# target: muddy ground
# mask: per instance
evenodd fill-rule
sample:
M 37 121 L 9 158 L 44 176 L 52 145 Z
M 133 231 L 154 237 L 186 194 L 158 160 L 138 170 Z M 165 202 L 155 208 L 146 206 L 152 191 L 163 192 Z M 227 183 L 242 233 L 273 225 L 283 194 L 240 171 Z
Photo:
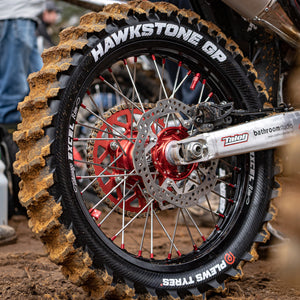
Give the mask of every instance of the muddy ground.
M 207 299 L 286 299 L 300 299 L 300 265 L 299 261 L 300 253 L 299 242 L 299 225 L 300 221 L 296 203 L 299 208 L 299 186 L 300 178 L 281 177 L 280 181 L 284 188 L 282 195 L 274 201 L 279 210 L 277 218 L 273 225 L 293 240 L 293 246 L 286 247 L 274 245 L 266 258 L 266 251 L 260 251 L 261 259 L 254 263 L 245 264 L 243 280 L 233 281 L 227 284 L 227 291 L 221 295 L 209 295 Z M 17 243 L 0 247 L 0 299 L 88 299 L 82 289 L 75 286 L 66 280 L 60 272 L 59 267 L 49 261 L 42 244 L 39 239 L 32 234 L 27 225 L 26 217 L 16 216 L 8 223 L 16 229 L 18 236 Z

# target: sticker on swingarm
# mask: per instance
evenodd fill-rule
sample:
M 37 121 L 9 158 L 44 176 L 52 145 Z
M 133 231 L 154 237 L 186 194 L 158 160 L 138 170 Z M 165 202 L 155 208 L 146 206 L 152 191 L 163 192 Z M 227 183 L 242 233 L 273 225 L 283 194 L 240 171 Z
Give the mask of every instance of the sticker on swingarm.
M 156 22 L 154 23 L 147 23 L 129 26 L 114 33 L 107 37 L 93 48 L 91 52 L 95 62 L 109 51 L 119 45 L 135 38 L 156 36 L 163 35 L 185 41 L 190 44 L 194 46 L 198 46 L 203 37 L 202 35 L 194 31 L 183 26 L 178 25 L 165 22 Z M 202 47 L 201 50 L 212 58 L 220 62 L 224 62 L 227 58 L 224 52 L 219 49 L 217 45 L 210 41 L 206 41 Z

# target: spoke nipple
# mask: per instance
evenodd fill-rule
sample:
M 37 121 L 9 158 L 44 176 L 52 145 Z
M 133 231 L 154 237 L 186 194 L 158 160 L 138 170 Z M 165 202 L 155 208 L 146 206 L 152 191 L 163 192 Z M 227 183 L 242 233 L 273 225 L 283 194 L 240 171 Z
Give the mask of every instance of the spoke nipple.
M 202 84 L 205 85 L 206 83 L 206 79 L 203 79 Z
M 81 104 L 81 107 L 85 109 L 86 109 L 86 106 L 83 104 Z
M 105 81 L 104 77 L 100 76 L 99 75 L 99 79 L 102 81 Z
M 169 253 L 167 259 L 170 260 L 172 255 L 173 254 Z
M 117 236 L 113 236 L 111 239 L 111 241 L 114 241 L 115 240 Z
M 152 60 L 155 61 L 156 60 L 155 55 L 152 55 Z
M 163 57 L 162 63 L 165 64 L 166 63 L 166 59 L 164 58 Z
M 152 252 L 150 255 L 151 260 L 152 259 L 154 259 L 154 254 Z
M 182 65 L 182 61 L 179 61 L 178 66 L 181 67 Z
M 197 251 L 198 249 L 197 245 L 195 244 L 193 245 L 194 251 Z
M 125 249 L 125 244 L 121 244 L 121 249 L 125 250 L 123 249 Z
M 91 96 L 89 95 L 91 94 L 89 90 L 86 91 L 87 95 Z
M 142 255 L 142 250 L 139 250 L 138 255 L 138 257 L 141 257 Z
M 236 185 L 230 183 L 229 186 L 232 188 L 236 188 Z
M 112 73 L 112 69 L 110 68 L 108 68 L 108 70 L 111 74 Z
M 220 229 L 218 225 L 216 223 L 215 227 L 218 232 Z
M 179 257 L 182 255 L 180 251 L 178 249 L 177 253 Z
M 206 243 L 206 239 L 204 235 L 201 236 L 201 237 L 204 243 L 205 241 Z
M 100 228 L 102 224 L 100 223 L 96 226 L 98 226 L 98 228 Z
M 234 167 L 234 171 L 239 172 L 237 173 L 241 172 L 241 168 L 237 167 Z

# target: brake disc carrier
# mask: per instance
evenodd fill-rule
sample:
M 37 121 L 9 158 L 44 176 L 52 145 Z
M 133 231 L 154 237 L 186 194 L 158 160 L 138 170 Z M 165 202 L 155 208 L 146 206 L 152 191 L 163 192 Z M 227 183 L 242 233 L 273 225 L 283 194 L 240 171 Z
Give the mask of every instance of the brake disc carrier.
M 159 202 L 161 208 L 172 205 L 183 208 L 193 206 L 205 201 L 214 186 L 216 182 L 216 176 L 217 160 L 213 160 L 205 163 L 192 163 L 188 165 L 182 165 L 178 166 L 169 162 L 167 158 L 167 150 L 173 141 L 178 141 L 183 139 L 189 137 L 188 129 L 191 127 L 191 120 L 189 116 L 190 107 L 175 99 L 169 99 L 158 102 L 156 107 L 145 112 L 138 123 L 136 140 L 132 154 L 134 167 L 137 175 L 141 177 L 145 187 L 149 196 Z

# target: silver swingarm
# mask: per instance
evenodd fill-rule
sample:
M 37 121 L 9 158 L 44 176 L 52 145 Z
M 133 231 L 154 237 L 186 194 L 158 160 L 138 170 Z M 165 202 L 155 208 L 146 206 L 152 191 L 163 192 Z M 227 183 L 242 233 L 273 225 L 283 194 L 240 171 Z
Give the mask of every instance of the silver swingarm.
M 288 144 L 291 139 L 298 136 L 300 139 L 300 111 L 294 111 L 270 116 L 257 120 L 234 126 L 224 129 L 208 133 L 204 133 L 178 141 L 172 141 L 167 149 L 166 156 L 170 163 L 178 165 L 183 165 L 198 162 L 202 162 L 214 159 L 269 149 Z

